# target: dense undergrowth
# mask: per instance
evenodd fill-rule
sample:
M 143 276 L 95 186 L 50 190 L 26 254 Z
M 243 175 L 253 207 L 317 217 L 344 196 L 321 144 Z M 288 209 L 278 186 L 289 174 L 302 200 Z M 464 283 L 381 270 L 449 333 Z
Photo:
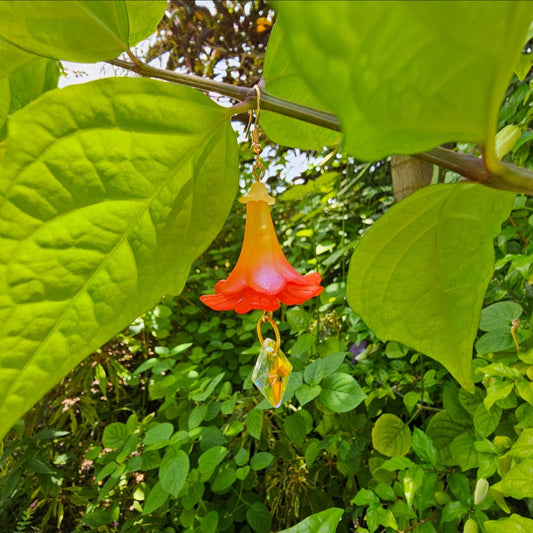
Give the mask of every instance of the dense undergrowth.
M 180 296 L 168 296 L 76 369 L 16 425 L 0 447 L 0 531 L 77 532 L 268 532 L 290 527 L 310 515 L 335 506 L 345 510 L 338 532 L 411 531 L 418 533 L 469 531 L 503 532 L 485 524 L 508 514 L 530 515 L 532 499 L 520 496 L 520 480 L 532 472 L 533 408 L 533 353 L 530 340 L 533 201 L 518 195 L 512 215 L 495 242 L 496 270 L 488 290 L 474 360 L 476 393 L 462 391 L 440 364 L 395 342 L 381 343 L 345 303 L 344 288 L 351 250 L 363 233 L 392 204 L 389 164 L 361 165 L 337 155 L 320 167 L 310 167 L 296 186 L 271 178 L 270 185 L 279 200 L 272 210 L 280 241 L 291 263 L 302 272 L 316 268 L 323 276 L 324 294 L 305 306 L 278 311 L 283 349 L 295 366 L 282 407 L 271 410 L 249 379 L 259 348 L 255 332 L 259 312 L 241 316 L 230 312 L 214 313 L 199 302 L 199 295 L 210 292 L 216 280 L 226 277 L 238 256 L 244 228 L 242 204 L 236 203 L 222 233 L 193 267 L 186 289 Z M 508 102 L 520 91 L 515 104 L 504 106 L 502 123 L 526 121 L 522 84 L 514 84 Z M 531 166 L 527 131 L 511 156 L 522 165 Z

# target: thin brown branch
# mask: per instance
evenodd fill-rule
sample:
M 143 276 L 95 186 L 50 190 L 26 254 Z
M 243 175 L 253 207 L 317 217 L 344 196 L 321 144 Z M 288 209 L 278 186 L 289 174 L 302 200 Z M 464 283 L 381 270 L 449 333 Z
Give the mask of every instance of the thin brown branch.
M 533 194 L 533 171 L 504 162 L 495 162 L 494 168 L 488 169 L 483 159 L 438 147 L 426 152 L 412 155 L 417 158 L 456 172 L 473 181 L 498 189 L 529 194 Z M 133 62 L 116 59 L 107 62 L 113 65 L 132 71 L 142 76 L 155 78 L 191 87 L 208 92 L 214 92 L 231 98 L 244 105 L 233 106 L 238 113 L 251 108 L 256 97 L 254 88 L 242 87 L 197 76 L 179 73 L 156 68 L 150 66 L 137 59 Z M 272 95 L 265 90 L 264 84 L 260 82 L 261 102 L 262 109 L 277 113 L 336 131 L 341 131 L 341 125 L 334 114 L 301 105 Z

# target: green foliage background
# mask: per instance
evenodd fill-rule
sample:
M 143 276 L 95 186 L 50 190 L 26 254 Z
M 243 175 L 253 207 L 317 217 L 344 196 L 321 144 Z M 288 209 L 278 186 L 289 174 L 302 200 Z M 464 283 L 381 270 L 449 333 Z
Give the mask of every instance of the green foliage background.
M 532 17 L 529 3 L 479 3 L 480 17 L 465 3 L 336 3 L 278 3 L 279 20 L 268 44 L 264 74 L 266 92 L 336 113 L 343 128 L 342 151 L 339 133 L 263 112 L 262 125 L 273 142 L 313 150 L 297 186 L 272 176 L 268 184 L 280 199 L 273 212 L 280 239 L 291 263 L 300 271 L 319 270 L 324 278 L 324 294 L 302 307 L 281 309 L 282 344 L 294 367 L 282 408 L 271 410 L 249 379 L 259 347 L 254 333 L 259 312 L 244 317 L 207 310 L 197 299 L 228 273 L 237 258 L 243 230 L 242 205 L 232 205 L 240 177 L 243 191 L 249 185 L 252 154 L 246 144 L 237 147 L 230 120 L 234 109 L 221 107 L 194 89 L 147 79 L 109 79 L 57 91 L 58 59 L 88 61 L 111 59 L 152 33 L 165 8 L 165 2 L 80 2 L 2 3 L 0 9 L 0 196 L 0 313 L 3 348 L 0 358 L 0 435 L 9 432 L 0 447 L 0 530 L 133 532 L 316 531 L 477 532 L 518 532 L 531 528 L 533 416 L 531 317 L 532 205 L 529 197 L 458 182 L 454 172 L 434 172 L 433 184 L 392 208 L 388 159 L 366 164 L 352 157 L 375 160 L 394 152 L 413 153 L 453 140 L 455 152 L 481 155 L 496 177 L 503 167 L 494 154 L 530 169 L 530 60 L 525 53 L 514 66 Z M 299 153 L 270 143 L 264 155 L 271 176 Z M 420 31 L 438 20 L 440 29 L 419 49 Z M 195 24 L 213 23 L 206 11 L 188 11 Z M 261 2 L 252 5 L 255 28 L 267 12 Z M 21 420 L 21 416 L 63 376 L 68 376 Z M 237 2 L 222 7 L 244 24 Z M 401 48 L 389 45 L 401 25 Z M 496 137 L 496 130 L 508 125 L 513 135 Z M 381 34 L 364 41 L 378 20 Z M 439 77 L 443 62 L 449 67 L 445 80 Z

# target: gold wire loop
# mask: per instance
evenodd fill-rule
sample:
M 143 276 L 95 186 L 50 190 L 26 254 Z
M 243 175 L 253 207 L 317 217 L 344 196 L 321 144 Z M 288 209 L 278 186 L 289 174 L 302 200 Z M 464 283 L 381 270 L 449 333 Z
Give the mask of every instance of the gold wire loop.
M 257 323 L 257 333 L 261 346 L 264 342 L 261 332 L 261 325 L 266 322 L 270 324 L 274 330 L 276 339 L 276 345 L 273 354 L 276 354 L 280 348 L 281 342 L 279 330 L 276 324 L 272 318 L 272 312 L 263 311 L 262 315 L 259 319 Z

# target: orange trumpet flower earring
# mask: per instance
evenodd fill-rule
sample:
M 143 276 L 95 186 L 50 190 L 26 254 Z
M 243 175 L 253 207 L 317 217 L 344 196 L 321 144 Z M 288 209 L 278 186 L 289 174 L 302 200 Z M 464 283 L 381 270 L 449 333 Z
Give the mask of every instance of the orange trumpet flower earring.
M 299 305 L 322 292 L 321 275 L 315 271 L 302 276 L 289 263 L 282 251 L 274 229 L 269 206 L 275 204 L 275 199 L 269 195 L 265 184 L 260 181 L 264 174 L 264 168 L 260 159 L 261 146 L 258 141 L 257 127 L 260 108 L 259 89 L 255 86 L 257 97 L 257 110 L 253 133 L 253 149 L 256 155 L 253 171 L 255 181 L 247 195 L 239 200 L 246 205 L 245 235 L 240 255 L 233 270 L 226 279 L 218 282 L 215 286 L 215 294 L 201 296 L 200 301 L 215 310 L 233 310 L 238 313 L 246 313 L 254 309 L 264 310 L 257 326 L 258 337 L 262 346 L 259 357 L 252 375 L 254 383 L 273 406 L 277 407 L 281 404 L 292 367 L 280 348 L 281 343 L 278 329 L 272 318 L 272 312 L 279 308 L 280 302 L 289 305 Z M 275 329 L 276 341 L 269 338 L 263 340 L 261 333 L 261 324 L 267 322 Z
M 239 201 L 246 204 L 246 219 L 244 240 L 239 258 L 233 270 L 227 278 L 218 282 L 215 286 L 215 295 L 203 295 L 200 300 L 214 310 L 234 310 L 238 313 L 245 313 L 255 309 L 273 311 L 279 308 L 280 302 L 289 305 L 298 305 L 321 293 L 323 289 L 320 285 L 321 277 L 319 273 L 313 272 L 304 276 L 298 273 L 290 264 L 283 253 L 277 238 L 268 206 L 274 204 L 274 199 L 268 193 L 265 185 L 261 182 L 257 182 L 252 185 L 250 192 Z

